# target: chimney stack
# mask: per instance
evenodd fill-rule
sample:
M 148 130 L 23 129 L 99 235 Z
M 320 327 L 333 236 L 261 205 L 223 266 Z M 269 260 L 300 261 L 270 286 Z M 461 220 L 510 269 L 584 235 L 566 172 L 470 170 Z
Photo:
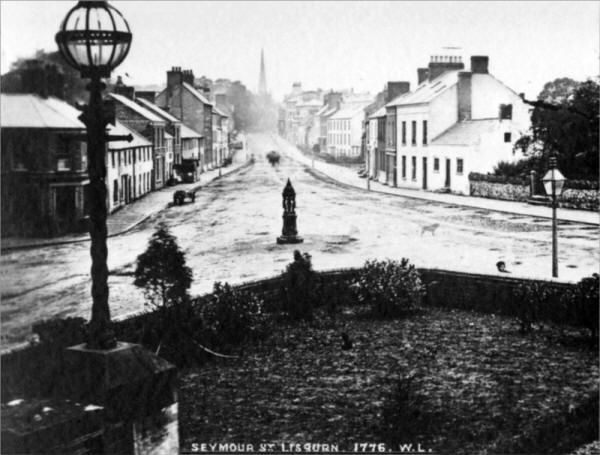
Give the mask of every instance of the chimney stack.
M 133 86 L 128 86 L 123 83 L 122 78 L 120 75 L 117 77 L 117 81 L 113 89 L 114 93 L 124 96 L 131 100 L 134 100 L 135 94 L 135 90 Z
M 183 81 L 183 77 L 181 67 L 172 67 L 170 71 L 167 71 L 167 88 L 171 91 L 176 86 L 181 85 Z
M 342 93 L 338 92 L 334 92 L 332 91 L 324 95 L 324 98 L 325 104 L 331 107 L 336 107 L 334 108 L 339 109 L 342 101 Z
M 405 81 L 388 81 L 387 86 L 385 101 L 386 104 L 401 95 L 410 91 L 410 83 Z
M 182 81 L 192 86 L 194 86 L 194 74 L 192 70 L 183 70 L 182 75 Z
M 44 98 L 48 98 L 48 85 L 46 76 L 46 72 L 40 61 L 35 59 L 26 60 L 24 69 L 21 72 L 21 80 L 23 93 L 34 93 Z
M 417 69 L 418 79 L 418 85 L 427 80 L 429 75 L 429 69 L 427 68 L 419 68 Z
M 471 56 L 471 72 L 474 74 L 488 74 L 488 68 L 489 60 L 488 56 Z
M 471 72 L 462 71 L 458 73 L 457 95 L 458 115 L 458 122 L 472 119 L 471 118 L 471 92 L 472 94 L 471 86 Z
M 292 95 L 297 95 L 301 93 L 302 89 L 301 83 L 299 82 L 294 82 L 292 88 Z
M 435 55 L 431 57 L 430 62 L 428 66 L 429 72 L 429 79 L 430 81 L 435 79 L 445 72 L 449 71 L 458 70 L 464 70 L 464 64 L 460 56 Z

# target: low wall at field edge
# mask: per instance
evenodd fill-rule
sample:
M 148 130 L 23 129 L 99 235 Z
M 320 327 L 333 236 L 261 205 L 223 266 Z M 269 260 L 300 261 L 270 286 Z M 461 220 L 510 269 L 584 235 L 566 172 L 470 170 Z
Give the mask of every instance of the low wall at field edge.
M 522 279 L 508 276 L 482 275 L 433 269 L 420 268 L 419 271 L 427 290 L 425 303 L 429 306 L 446 307 L 512 316 L 514 309 L 513 290 L 523 282 L 538 282 L 559 290 L 565 290 L 575 285 L 560 282 Z M 17 398 L 47 396 L 51 391 L 51 384 L 57 381 L 61 373 L 62 350 L 45 344 L 38 344 L 9 352 L 1 356 L 1 380 L 2 402 Z M 353 302 L 349 285 L 358 275 L 360 269 L 341 269 L 329 271 L 319 272 L 325 302 L 334 306 L 339 306 Z M 272 278 L 240 284 L 235 288 L 255 293 L 261 297 L 267 305 L 280 302 L 283 283 L 281 275 Z M 142 325 L 145 318 L 155 318 L 158 313 L 143 312 L 120 320 L 116 320 L 114 324 L 118 339 L 131 342 L 138 342 L 123 335 Z M 68 345 L 83 342 L 83 339 L 68 340 Z
M 530 198 L 530 185 L 524 184 L 495 182 L 482 180 L 470 180 L 470 196 L 502 200 L 525 202 Z M 599 192 L 592 189 L 581 189 L 565 188 L 558 198 L 558 207 L 562 208 L 584 210 L 597 211 L 600 206 Z

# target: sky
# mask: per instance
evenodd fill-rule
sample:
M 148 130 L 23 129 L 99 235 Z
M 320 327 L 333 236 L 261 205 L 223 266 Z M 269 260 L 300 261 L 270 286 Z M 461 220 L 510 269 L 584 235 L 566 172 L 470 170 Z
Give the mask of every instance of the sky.
M 406 80 L 416 87 L 416 68 L 427 65 L 431 55 L 444 54 L 443 47 L 459 47 L 467 66 L 470 55 L 488 55 L 490 72 L 518 93 L 523 92 L 529 97 L 536 97 L 546 82 L 562 77 L 584 80 L 599 75 L 600 2 L 518 1 L 491 1 L 353 2 L 277 1 L 261 2 L 239 1 L 112 1 L 129 22 L 133 37 L 131 51 L 124 63 L 114 70 L 113 75 L 130 75 L 124 82 L 135 85 L 165 85 L 167 70 L 172 66 L 192 69 L 196 77 L 225 78 L 241 81 L 250 89 L 256 92 L 259 78 L 260 52 L 264 48 L 268 89 L 277 101 L 290 91 L 293 82 L 301 82 L 304 89 L 350 89 L 378 93 L 389 80 Z M 1 0 L 0 5 L 0 22 L 1 72 L 5 73 L 16 58 L 32 56 L 37 49 L 56 50 L 54 36 L 64 15 L 76 3 L 72 1 L 47 1 Z

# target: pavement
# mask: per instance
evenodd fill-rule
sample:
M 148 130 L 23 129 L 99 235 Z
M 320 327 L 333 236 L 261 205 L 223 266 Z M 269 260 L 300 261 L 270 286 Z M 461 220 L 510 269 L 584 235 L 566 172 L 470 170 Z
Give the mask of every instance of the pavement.
M 133 202 L 108 215 L 107 220 L 108 238 L 126 233 L 151 216 L 167 208 L 173 199 L 173 193 L 178 190 L 190 191 L 199 189 L 217 179 L 235 172 L 248 165 L 245 150 L 240 150 L 235 156 L 232 164 L 221 169 L 221 175 L 218 169 L 208 170 L 200 175 L 200 179 L 196 182 L 164 187 L 158 190 L 150 192 Z M 13 237 L 3 238 L 1 244 L 1 251 L 5 252 L 47 246 L 89 241 L 89 233 L 76 233 L 50 238 L 19 238 Z
M 545 206 L 537 206 L 522 202 L 500 200 L 453 194 L 439 193 L 428 191 L 393 187 L 371 180 L 370 185 L 370 191 L 436 202 L 453 205 L 477 208 L 505 213 L 552 219 L 552 208 Z M 313 169 L 344 185 L 359 188 L 367 191 L 367 179 L 359 177 L 356 171 L 350 168 L 315 159 Z M 600 213 L 593 211 L 558 208 L 556 217 L 560 221 L 573 222 L 597 226 L 600 225 Z M 273 136 L 282 152 L 307 166 L 312 167 L 312 158 L 302 153 L 293 145 L 279 136 Z

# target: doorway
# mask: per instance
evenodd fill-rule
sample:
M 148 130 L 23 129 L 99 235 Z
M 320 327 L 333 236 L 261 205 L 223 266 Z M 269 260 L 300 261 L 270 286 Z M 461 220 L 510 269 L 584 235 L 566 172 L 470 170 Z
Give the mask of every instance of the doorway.
M 427 190 L 428 185 L 427 182 L 427 157 L 423 157 L 422 159 L 423 165 L 423 177 L 422 188 L 423 190 Z
M 446 188 L 450 188 L 451 184 L 451 161 L 450 159 L 446 159 L 446 173 L 445 186 Z

